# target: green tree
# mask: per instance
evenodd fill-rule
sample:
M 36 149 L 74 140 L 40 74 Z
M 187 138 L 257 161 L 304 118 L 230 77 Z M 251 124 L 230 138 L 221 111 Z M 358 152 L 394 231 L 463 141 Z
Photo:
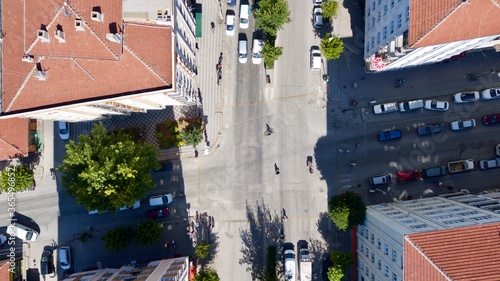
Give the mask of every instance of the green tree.
M 194 149 L 203 139 L 203 130 L 201 125 L 190 124 L 180 131 L 180 136 L 182 140 L 185 144 L 192 145 Z
M 196 246 L 195 251 L 196 256 L 197 256 L 202 259 L 206 258 L 209 254 L 210 248 L 211 246 L 206 241 L 202 241 Z
M 344 277 L 344 273 L 342 269 L 338 267 L 334 266 L 328 268 L 327 275 L 329 281 L 339 281 Z
M 105 247 L 110 250 L 115 251 L 117 251 L 126 248 L 127 245 L 132 241 L 133 233 L 133 229 L 129 227 L 119 226 L 107 232 L 104 236 Z
M 20 165 L 16 166 L 12 165 L 8 165 L 0 174 L 0 190 L 4 192 L 13 192 L 13 193 L 25 191 L 29 189 L 34 183 L 34 172 L 28 166 L 24 165 Z
M 338 12 L 338 4 L 336 1 L 330 0 L 326 0 L 328 1 L 324 1 L 321 7 L 322 9 L 322 13 L 323 17 L 328 19 L 331 18 L 336 17 Z
M 329 34 L 322 38 L 321 41 L 321 45 L 320 43 L 321 50 L 326 59 L 330 60 L 335 59 L 339 59 L 343 52 L 344 47 L 341 39 L 337 37 L 330 34 Z
M 366 208 L 359 195 L 358 195 L 353 192 L 346 192 L 339 195 L 332 196 L 329 203 L 329 216 L 334 222 L 338 228 L 342 230 L 346 230 L 351 228 L 355 225 L 362 224 L 364 221 L 366 213 Z M 345 217 L 347 213 L 347 226 L 345 223 Z
M 214 269 L 208 268 L 206 269 L 200 270 L 197 274 L 194 279 L 196 281 L 219 281 L 220 279 L 217 273 Z
M 282 29 L 284 24 L 291 22 L 290 16 L 290 12 L 287 0 L 259 0 L 259 9 L 253 12 L 256 18 L 255 29 L 261 29 L 269 36 L 275 37 L 280 29 Z
M 148 220 L 144 221 L 143 221 L 138 224 L 136 231 L 135 238 L 137 243 L 145 245 L 150 245 L 160 239 L 163 227 L 163 224 L 155 221 L 151 219 Z
M 113 211 L 125 205 L 131 205 L 136 201 L 144 198 L 147 191 L 155 188 L 155 184 L 149 172 L 160 167 L 157 159 L 158 151 L 152 146 L 145 143 L 137 143 L 133 141 L 130 135 L 121 131 L 117 133 L 107 133 L 103 123 L 94 124 L 91 135 L 81 135 L 78 142 L 71 141 L 66 146 L 66 155 L 63 160 L 63 165 L 57 168 L 63 173 L 62 182 L 70 196 L 76 198 L 78 204 L 86 206 L 88 210 L 97 210 L 101 213 L 107 211 Z
M 274 62 L 282 55 L 283 51 L 283 47 L 275 46 L 271 43 L 267 42 L 263 44 L 263 47 L 261 52 L 264 59 L 264 62 L 267 68 L 272 69 L 274 68 Z
M 338 251 L 334 251 L 330 254 L 330 258 L 334 265 L 342 269 L 343 269 L 350 266 L 354 263 L 354 260 L 352 254 L 347 252 L 346 253 Z

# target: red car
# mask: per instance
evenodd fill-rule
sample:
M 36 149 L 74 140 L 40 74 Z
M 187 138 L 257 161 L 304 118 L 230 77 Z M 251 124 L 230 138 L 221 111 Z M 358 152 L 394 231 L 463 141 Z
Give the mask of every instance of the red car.
M 420 174 L 418 170 L 413 170 L 409 171 L 400 171 L 396 173 L 396 177 L 398 181 L 409 181 L 416 180 L 420 179 Z
M 483 123 L 486 125 L 490 125 L 500 123 L 500 114 L 494 114 L 490 115 L 487 115 L 483 117 Z
M 170 213 L 170 212 L 168 208 L 160 208 L 152 210 L 151 210 L 147 212 L 146 216 L 148 217 L 146 218 L 151 218 L 153 219 L 167 217 Z

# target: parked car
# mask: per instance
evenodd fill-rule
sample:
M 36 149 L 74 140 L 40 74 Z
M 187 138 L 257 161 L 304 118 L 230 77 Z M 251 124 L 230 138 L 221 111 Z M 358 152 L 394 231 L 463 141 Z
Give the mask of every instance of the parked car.
M 391 140 L 400 139 L 402 136 L 402 132 L 399 130 L 390 130 L 388 131 L 383 131 L 378 133 L 378 139 L 381 141 L 387 141 Z
M 61 139 L 66 140 L 70 138 L 70 129 L 69 124 L 68 122 L 60 121 L 58 123 L 58 127 L 59 135 Z
M 40 271 L 41 275 L 45 275 L 50 274 L 54 272 L 54 268 L 53 261 L 52 252 L 46 250 L 42 252 L 42 253 L 40 261 Z
M 425 100 L 425 103 L 424 108 L 428 110 L 439 111 L 444 111 L 448 110 L 449 107 L 449 103 L 445 101 L 433 100 Z
M 246 29 L 249 27 L 249 23 L 250 7 L 248 4 L 241 4 L 240 7 L 240 22 L 239 24 L 240 28 L 245 29 Z
M 230 37 L 234 36 L 235 34 L 235 15 L 233 14 L 228 13 L 227 15 L 226 13 L 226 35 Z
M 496 124 L 500 122 L 500 114 L 490 114 L 492 115 L 487 115 L 483 117 L 483 120 L 482 120 L 485 125 L 489 125 Z
M 469 119 L 471 120 L 465 120 L 455 121 L 450 123 L 450 126 L 453 131 L 457 131 L 462 130 L 474 128 L 476 125 L 476 121 L 473 119 Z
M 480 96 L 478 91 L 473 91 L 469 92 L 463 92 L 454 94 L 454 102 L 457 103 L 462 103 L 475 102 L 479 100 Z
M 58 254 L 59 264 L 62 269 L 66 270 L 71 268 L 71 254 L 70 247 L 68 246 L 63 246 L 58 248 Z
M 170 215 L 170 212 L 168 208 L 157 208 L 159 209 L 150 210 L 146 213 L 146 217 L 148 218 L 152 218 L 153 219 L 166 217 Z
M 4 244 L 7 240 L 7 238 L 4 234 L 0 234 L 0 246 Z
M 442 176 L 446 174 L 446 166 L 437 166 L 439 167 L 435 167 L 424 169 L 422 171 L 422 177 L 424 178 L 428 178 L 433 177 Z
M 396 173 L 396 177 L 398 181 L 403 181 L 401 182 L 408 181 L 416 180 L 420 179 L 420 172 L 417 170 L 411 170 L 407 171 L 400 171 Z
M 173 163 L 170 161 L 166 161 L 164 162 L 158 163 L 162 166 L 158 169 L 152 171 L 156 173 L 158 172 L 161 172 L 168 171 L 173 169 Z
M 321 29 L 323 26 L 323 21 L 322 10 L 320 6 L 315 6 L 313 10 L 313 27 L 316 29 Z
M 384 174 L 386 175 L 382 175 L 371 177 L 370 180 L 370 184 L 373 186 L 385 184 L 390 183 L 392 179 L 390 174 Z
M 479 166 L 481 170 L 487 169 L 496 168 L 500 167 L 500 158 L 495 158 L 497 159 L 487 160 L 483 160 L 479 161 Z
M 402 112 L 407 112 L 413 110 L 419 109 L 424 107 L 424 103 L 423 100 L 411 100 L 413 101 L 408 101 L 400 102 L 399 105 L 399 111 Z
M 398 111 L 398 105 L 396 102 L 392 102 L 392 103 L 379 104 L 374 106 L 373 110 L 375 114 L 379 114 L 386 113 L 394 112 Z
M 245 39 L 240 39 L 238 42 L 238 61 L 243 64 L 244 64 L 247 62 L 248 56 L 248 41 Z
M 173 196 L 170 194 L 165 194 L 163 195 L 158 195 L 150 197 L 149 202 L 151 207 L 152 206 L 156 206 L 167 205 L 173 202 Z
M 438 133 L 444 131 L 444 124 L 430 124 L 432 125 L 428 125 L 422 126 L 417 128 L 417 134 L 420 136 L 428 135 Z
M 321 70 L 322 64 L 321 53 L 318 46 L 312 46 L 310 52 L 310 69 L 314 71 L 318 71 Z
M 482 94 L 482 99 L 487 100 L 493 99 L 500 98 L 500 88 L 489 88 L 491 89 L 486 89 L 482 91 L 481 96 Z
M 118 209 L 118 211 L 130 210 L 139 208 L 140 206 L 140 201 L 135 201 L 133 205 L 132 206 L 128 206 L 126 205 Z
M 15 236 L 24 241 L 36 241 L 39 235 L 39 233 L 35 230 L 29 227 L 17 222 L 11 222 L 7 229 L 7 233 L 11 236 Z
M 260 39 L 253 39 L 252 52 L 252 63 L 255 64 L 260 64 L 262 61 L 262 53 L 261 55 L 263 45 L 263 41 Z

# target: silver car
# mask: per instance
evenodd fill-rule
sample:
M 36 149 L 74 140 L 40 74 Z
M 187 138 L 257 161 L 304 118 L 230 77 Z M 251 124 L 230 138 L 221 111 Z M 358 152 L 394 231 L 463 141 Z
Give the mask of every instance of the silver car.
M 476 121 L 473 119 L 469 119 L 471 120 L 465 120 L 455 121 L 450 123 L 450 126 L 453 131 L 457 131 L 474 128 L 476 125 Z
M 428 110 L 439 111 L 445 111 L 449 109 L 449 103 L 445 101 L 433 100 L 426 100 L 425 103 L 424 108 Z
M 373 110 L 375 114 L 379 114 L 386 113 L 394 112 L 398 111 L 398 105 L 396 102 L 392 102 L 392 103 L 379 104 L 374 106 Z
M 399 111 L 402 112 L 407 112 L 412 110 L 419 109 L 424 107 L 424 103 L 423 100 L 413 100 L 411 101 L 400 102 L 399 105 Z
M 483 100 L 488 100 L 493 99 L 500 98 L 500 88 L 490 88 L 492 89 L 487 89 L 483 90 L 481 94 Z
M 473 91 L 469 92 L 463 92 L 454 94 L 454 102 L 457 103 L 462 103 L 475 102 L 479 100 L 480 96 L 478 91 Z

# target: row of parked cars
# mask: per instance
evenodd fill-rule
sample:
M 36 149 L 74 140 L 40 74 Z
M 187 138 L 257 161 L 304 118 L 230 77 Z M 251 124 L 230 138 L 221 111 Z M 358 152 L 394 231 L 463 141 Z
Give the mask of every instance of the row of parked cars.
M 255 64 L 260 64 L 262 61 L 262 56 L 261 54 L 263 46 L 263 40 L 259 39 L 253 39 L 251 51 L 252 63 Z M 233 10 L 226 10 L 226 34 L 229 38 L 236 34 L 236 16 Z M 239 27 L 242 29 L 248 29 L 249 25 L 250 13 L 250 6 L 247 4 L 241 4 L 240 7 Z M 246 38 L 241 38 L 238 42 L 238 61 L 244 65 L 248 60 L 248 42 Z
M 373 110 L 375 114 L 389 113 L 398 111 L 402 112 L 406 112 L 423 108 L 427 110 L 438 111 L 445 111 L 449 109 L 449 102 L 445 101 L 437 100 L 424 100 L 420 99 L 418 100 L 404 101 L 399 103 L 395 102 L 374 105 Z M 481 95 L 483 100 L 488 100 L 500 98 L 500 88 L 492 88 L 483 90 L 480 95 L 478 91 L 464 92 L 457 93 L 453 95 L 453 101 L 456 103 L 464 103 L 475 102 L 479 100 Z

